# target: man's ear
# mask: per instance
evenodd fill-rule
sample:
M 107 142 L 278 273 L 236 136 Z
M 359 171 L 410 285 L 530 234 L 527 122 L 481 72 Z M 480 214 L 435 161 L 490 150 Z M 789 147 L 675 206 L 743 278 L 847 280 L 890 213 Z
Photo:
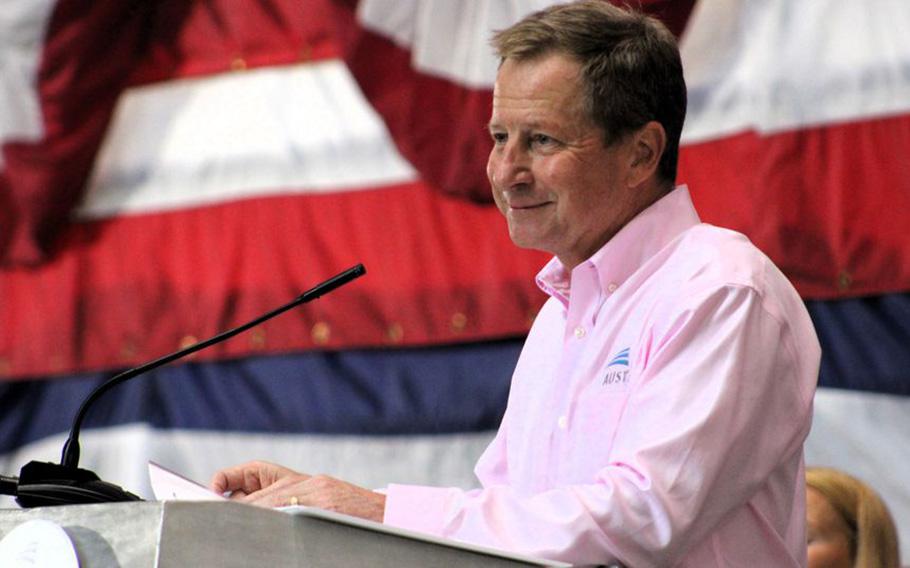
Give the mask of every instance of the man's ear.
M 650 121 L 630 135 L 630 158 L 627 183 L 631 187 L 637 187 L 655 175 L 662 156 L 665 150 L 667 138 L 666 133 L 662 125 L 655 121 Z

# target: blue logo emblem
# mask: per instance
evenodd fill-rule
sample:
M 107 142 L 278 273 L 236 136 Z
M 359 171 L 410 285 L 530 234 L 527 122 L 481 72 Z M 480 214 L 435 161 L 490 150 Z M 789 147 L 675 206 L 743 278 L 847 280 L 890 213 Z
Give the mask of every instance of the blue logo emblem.
M 608 366 L 620 365 L 629 366 L 629 356 L 630 348 L 625 348 L 617 353 L 610 362 Z
M 616 353 L 607 365 L 607 370 L 602 382 L 603 386 L 616 385 L 624 385 L 628 384 L 629 378 L 629 371 L 630 361 L 629 356 L 630 352 L 630 348 L 625 348 Z

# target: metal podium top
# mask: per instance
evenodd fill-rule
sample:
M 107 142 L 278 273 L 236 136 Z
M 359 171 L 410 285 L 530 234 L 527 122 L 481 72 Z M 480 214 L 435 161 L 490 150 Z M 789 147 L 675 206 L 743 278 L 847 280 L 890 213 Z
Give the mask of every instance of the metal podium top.
M 0 540 L 16 527 L 29 520 L 44 519 L 60 525 L 74 544 L 81 568 L 126 568 L 204 566 L 231 567 L 266 566 L 295 566 L 316 568 L 346 566 L 392 567 L 397 568 L 412 566 L 427 567 L 564 567 L 568 565 L 450 541 L 332 513 L 306 508 L 285 512 L 266 509 L 230 502 L 165 501 L 63 506 L 28 509 L 0 509 Z

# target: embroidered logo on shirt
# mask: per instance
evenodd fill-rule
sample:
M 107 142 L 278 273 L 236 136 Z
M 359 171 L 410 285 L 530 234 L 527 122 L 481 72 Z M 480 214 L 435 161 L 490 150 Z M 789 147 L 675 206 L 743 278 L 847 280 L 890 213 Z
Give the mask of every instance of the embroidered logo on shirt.
M 625 348 L 615 354 L 607 366 L 607 370 L 602 382 L 604 386 L 621 384 L 624 385 L 628 383 L 629 377 L 629 368 L 630 362 L 629 358 L 630 348 Z

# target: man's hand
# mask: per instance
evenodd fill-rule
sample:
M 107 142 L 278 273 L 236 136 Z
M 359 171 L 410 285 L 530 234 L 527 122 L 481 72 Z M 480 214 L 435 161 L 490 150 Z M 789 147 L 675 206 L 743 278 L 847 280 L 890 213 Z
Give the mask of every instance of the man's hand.
M 218 494 L 228 494 L 232 500 L 242 500 L 247 496 L 269 487 L 281 480 L 289 477 L 304 478 L 309 477 L 292 470 L 272 463 L 260 461 L 253 461 L 216 472 L 210 483 L 211 490 Z
M 210 484 L 213 491 L 220 494 L 228 493 L 231 499 L 263 507 L 278 507 L 292 505 L 302 505 L 316 507 L 379 522 L 384 519 L 385 495 L 324 475 L 310 476 L 272 463 L 256 461 L 221 470 L 214 475 Z

